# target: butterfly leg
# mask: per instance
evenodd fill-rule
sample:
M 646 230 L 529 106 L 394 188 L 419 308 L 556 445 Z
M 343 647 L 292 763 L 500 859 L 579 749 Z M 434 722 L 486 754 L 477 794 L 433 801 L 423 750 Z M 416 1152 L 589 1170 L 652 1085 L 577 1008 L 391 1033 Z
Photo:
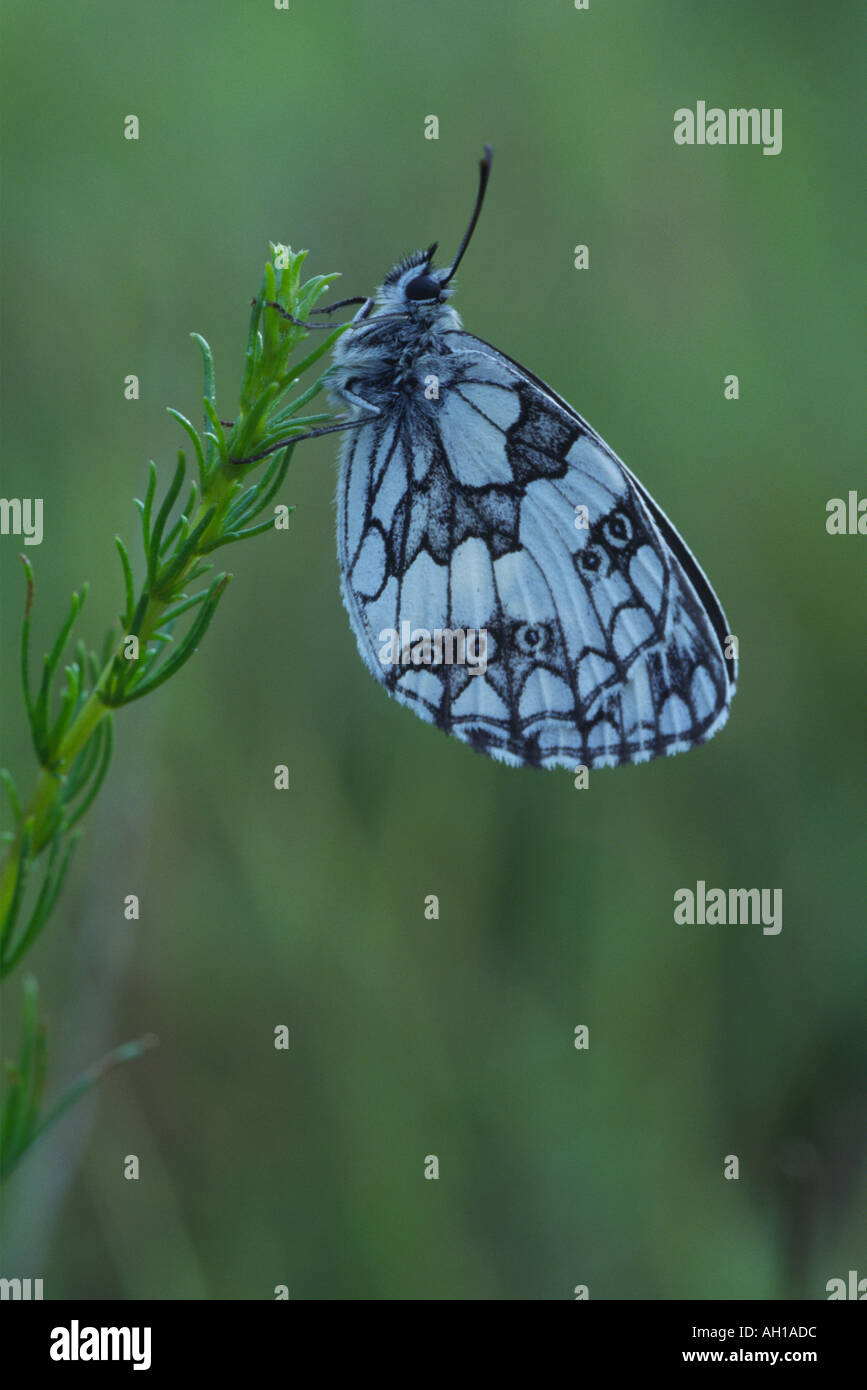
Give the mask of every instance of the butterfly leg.
M 328 323 L 312 323 L 301 320 L 293 316 L 278 303 L 274 301 L 265 301 L 264 307 L 269 307 L 277 311 L 282 318 L 297 326 L 310 330 L 322 330 L 331 331 L 335 325 Z
M 347 390 L 342 390 L 341 395 L 348 403 L 367 412 L 359 418 L 353 418 L 322 427 L 279 441 L 263 451 L 240 459 L 230 459 L 229 462 L 235 466 L 246 465 L 259 461 L 280 450 L 296 443 L 346 429 L 357 427 L 370 421 L 380 414 L 380 409 Z
M 354 304 L 361 303 L 362 307 L 350 322 L 355 323 L 367 317 L 375 306 L 372 298 L 358 297 L 345 299 L 323 309 L 319 309 L 311 312 L 328 314 L 339 308 Z M 297 326 L 310 330 L 321 330 L 332 331 L 334 325 L 327 323 L 312 323 L 298 319 L 292 315 L 278 303 L 274 301 L 265 301 L 265 306 L 276 310 L 286 320 Z

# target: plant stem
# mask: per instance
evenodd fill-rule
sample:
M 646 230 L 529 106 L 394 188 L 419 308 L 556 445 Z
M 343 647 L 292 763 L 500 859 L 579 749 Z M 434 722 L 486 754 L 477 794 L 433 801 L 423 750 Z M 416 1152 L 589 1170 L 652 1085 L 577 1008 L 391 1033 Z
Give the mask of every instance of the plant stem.
M 349 324 L 338 325 L 293 369 L 289 361 L 306 336 L 308 315 L 336 277 L 319 275 L 302 284 L 300 272 L 306 254 L 275 243 L 250 315 L 244 369 L 234 424 L 225 424 L 218 415 L 213 357 L 206 341 L 195 333 L 204 365 L 204 427 L 198 432 L 181 412 L 170 411 L 194 446 L 198 477 L 190 480 L 186 505 L 180 501 L 188 470 L 183 452 L 157 505 L 158 472 L 152 462 L 145 499 L 138 502 L 146 571 L 137 590 L 130 554 L 120 536 L 115 538 L 123 573 L 124 597 L 119 636 L 113 626 L 98 656 L 79 640 L 72 660 L 61 672 L 60 665 L 87 591 L 77 592 L 43 665 L 42 680 L 34 694 L 30 677 L 30 631 L 35 578 L 27 557 L 22 555 L 27 581 L 20 658 L 24 702 L 39 768 L 29 800 L 20 797 L 11 772 L 0 768 L 0 778 L 10 801 L 15 825 L 0 870 L 0 976 L 7 976 L 31 948 L 55 908 L 80 831 L 76 827 L 102 786 L 113 753 L 112 712 L 151 693 L 177 672 L 199 647 L 231 576 L 225 572 L 196 584 L 213 567 L 210 556 L 216 549 L 268 531 L 290 508 L 272 503 L 284 480 L 295 441 L 330 416 L 298 414 L 321 390 L 323 378 L 293 399 L 287 399 L 303 373 L 321 359 Z M 8 1063 L 0 1110 L 0 1177 L 8 1175 L 37 1137 L 112 1066 L 138 1056 L 150 1040 L 122 1046 L 81 1077 L 40 1122 L 46 1059 L 45 1029 L 39 1018 L 36 981 L 25 978 L 21 1046 L 17 1062 Z M 271 458 L 254 485 L 244 481 L 263 458 Z M 32 866 L 44 857 L 40 886 L 33 890 Z
M 49 837 L 46 832 L 50 825 L 66 772 L 111 709 L 111 703 L 105 698 L 116 662 L 122 651 L 126 634 L 122 634 L 105 663 L 92 692 L 71 724 L 59 746 L 51 767 L 43 767 L 38 776 L 33 793 L 24 811 L 19 829 L 0 868 L 0 922 L 4 919 L 16 887 L 20 870 L 24 829 L 29 824 L 31 828 L 31 854 L 38 854 L 45 846 Z M 217 534 L 238 488 L 237 469 L 232 474 L 233 465 L 222 465 L 215 469 L 189 527 L 192 532 L 212 507 L 216 509 L 198 544 L 178 577 L 177 588 L 202 557 L 210 540 Z M 174 599 L 151 596 L 139 633 L 140 648 L 143 652 Z

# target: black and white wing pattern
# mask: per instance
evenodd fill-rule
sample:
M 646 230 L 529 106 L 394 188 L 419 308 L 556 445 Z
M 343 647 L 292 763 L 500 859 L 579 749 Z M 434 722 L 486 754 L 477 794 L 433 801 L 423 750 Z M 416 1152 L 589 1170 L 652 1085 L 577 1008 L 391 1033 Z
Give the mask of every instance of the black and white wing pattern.
M 679 535 L 642 486 L 587 424 L 549 388 L 496 349 L 461 330 L 441 336 L 435 353 L 413 364 L 417 387 L 345 437 L 338 495 L 338 542 L 343 597 L 364 661 L 390 694 L 424 718 L 490 756 L 514 765 L 597 769 L 684 751 L 709 739 L 725 723 L 736 682 L 736 662 L 726 654 L 727 622 L 710 585 Z M 485 634 L 485 660 L 448 660 L 436 632 Z M 434 399 L 425 384 L 437 383 Z

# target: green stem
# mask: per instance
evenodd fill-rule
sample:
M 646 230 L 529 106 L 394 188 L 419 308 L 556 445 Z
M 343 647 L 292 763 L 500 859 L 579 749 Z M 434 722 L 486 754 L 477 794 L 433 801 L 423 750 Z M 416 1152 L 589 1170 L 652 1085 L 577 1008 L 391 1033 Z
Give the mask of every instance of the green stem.
M 94 689 L 71 724 L 57 749 L 52 766 L 41 768 L 33 793 L 22 814 L 18 834 L 10 846 L 0 871 L 0 921 L 4 920 L 13 896 L 21 866 L 21 853 L 24 828 L 30 821 L 32 828 L 31 854 L 35 856 L 43 850 L 48 841 L 46 829 L 51 824 L 66 773 L 110 709 L 105 697 L 116 659 L 123 646 L 123 634 L 103 667 Z M 177 581 L 178 587 L 205 552 L 210 539 L 219 532 L 237 491 L 237 475 L 220 466 L 214 473 L 191 523 L 191 532 L 210 509 L 216 507 L 215 512 Z M 171 601 L 154 596 L 149 600 L 139 635 L 140 646 L 143 651 L 160 625 Z
M 306 255 L 275 244 L 250 319 L 244 371 L 234 426 L 224 426 L 218 415 L 213 357 L 206 341 L 194 333 L 203 356 L 205 426 L 200 433 L 179 412 L 171 411 L 193 444 L 198 472 L 184 507 L 180 497 L 187 470 L 183 454 L 155 511 L 158 471 L 152 463 L 143 502 L 138 500 L 146 571 L 137 598 L 131 560 L 122 539 L 115 538 L 124 575 L 120 638 L 112 628 L 97 658 L 79 640 L 74 660 L 61 676 L 58 668 L 86 593 L 75 594 L 55 642 L 45 657 L 38 694 L 32 694 L 29 663 L 30 617 L 34 591 L 33 569 L 23 556 L 27 586 L 21 636 L 21 680 L 38 770 L 29 802 L 20 797 L 11 774 L 0 773 L 11 804 L 16 829 L 0 870 L 0 976 L 9 974 L 29 950 L 54 910 L 79 833 L 76 827 L 102 786 L 112 753 L 112 711 L 151 693 L 179 670 L 194 653 L 210 623 L 230 576 L 222 572 L 194 593 L 196 581 L 212 568 L 207 558 L 217 547 L 259 534 L 274 521 L 261 520 L 286 474 L 293 445 L 276 452 L 253 487 L 244 482 L 254 464 L 231 464 L 305 431 L 316 417 L 301 419 L 296 413 L 321 390 L 322 379 L 288 404 L 286 398 L 301 374 L 318 361 L 348 325 L 337 327 L 291 372 L 287 363 L 308 332 L 263 306 L 277 301 L 301 324 L 336 277 L 318 276 L 301 285 L 300 270 Z M 110 1068 L 139 1054 L 150 1040 L 124 1045 L 83 1075 L 40 1122 L 46 1060 L 45 1031 L 38 1017 L 35 980 L 26 980 L 19 1062 L 9 1065 L 0 1108 L 0 1178 L 9 1173 L 37 1138 Z M 33 862 L 41 853 L 48 857 L 40 888 L 30 895 Z M 186 612 L 192 619 L 169 652 L 176 620 Z M 127 661 L 126 643 L 136 636 L 139 666 Z M 34 898 L 19 922 L 26 896 Z

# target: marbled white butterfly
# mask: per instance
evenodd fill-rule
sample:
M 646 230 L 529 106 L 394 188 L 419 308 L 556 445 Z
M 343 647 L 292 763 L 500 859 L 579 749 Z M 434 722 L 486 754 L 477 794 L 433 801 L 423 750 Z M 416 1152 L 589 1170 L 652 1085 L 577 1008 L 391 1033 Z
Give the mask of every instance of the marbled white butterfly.
M 515 765 L 604 767 L 684 751 L 709 739 L 725 723 L 737 679 L 722 607 L 686 545 L 646 490 L 586 422 L 557 394 L 525 368 L 465 330 L 447 298 L 481 210 L 493 154 L 486 146 L 474 215 L 451 266 L 434 268 L 435 244 L 397 264 L 336 344 L 328 388 L 350 411 L 342 451 L 338 499 L 338 547 L 343 597 L 363 660 L 388 693 L 427 720 L 496 759 Z M 476 662 L 459 659 L 469 651 L 471 633 L 476 641 Z

